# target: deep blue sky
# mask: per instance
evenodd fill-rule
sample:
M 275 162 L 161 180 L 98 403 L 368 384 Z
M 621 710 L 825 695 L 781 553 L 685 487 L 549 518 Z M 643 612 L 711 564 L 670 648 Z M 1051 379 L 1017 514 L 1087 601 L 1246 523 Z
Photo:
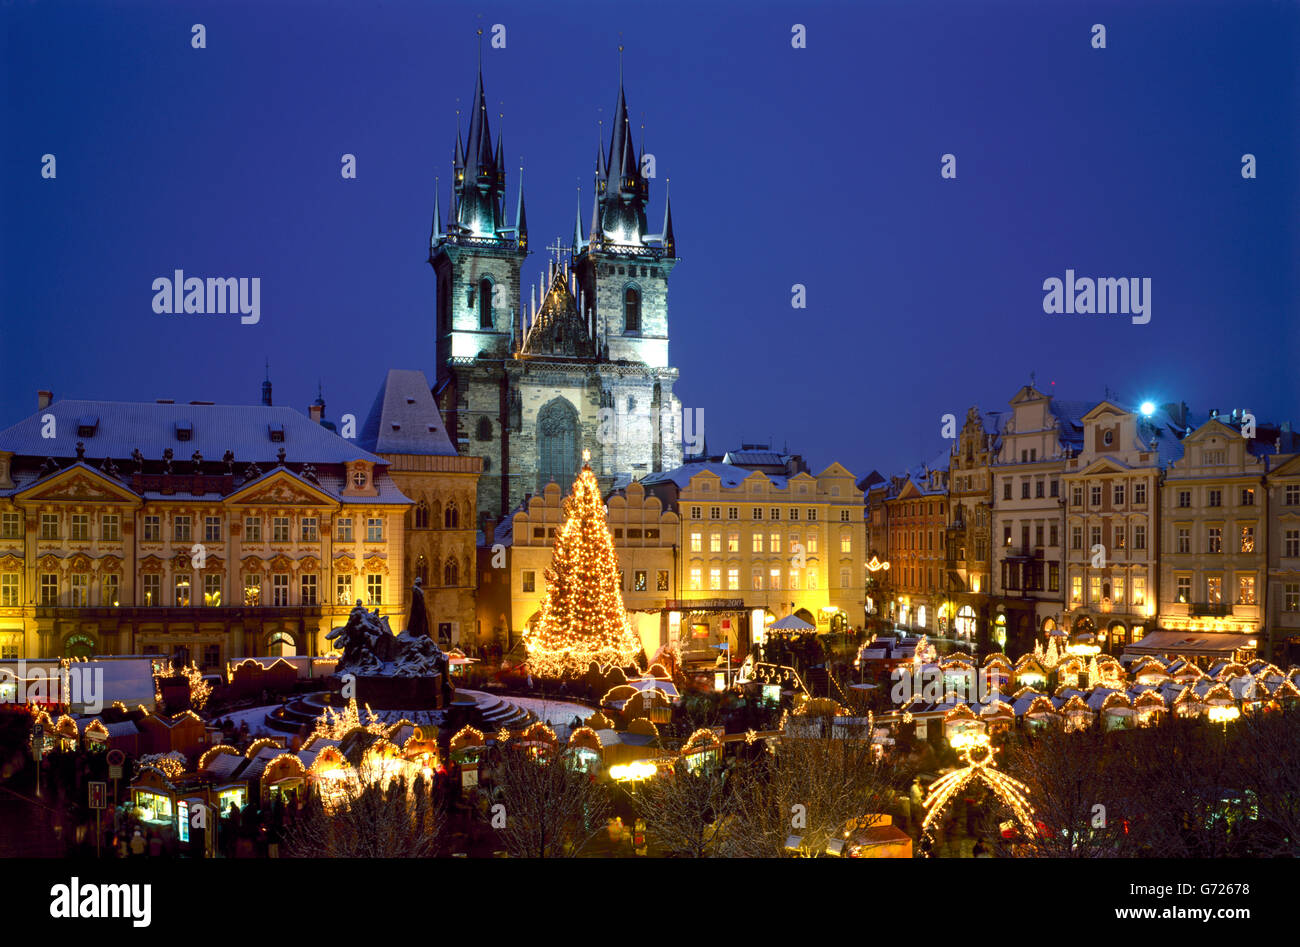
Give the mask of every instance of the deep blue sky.
M 937 453 L 940 414 L 1003 406 L 1031 372 L 1065 398 L 1100 398 L 1105 385 L 1125 394 L 1300 420 L 1300 212 L 1299 5 L 1288 3 L 849 3 L 321 3 L 3 4 L 0 199 L 0 427 L 33 411 L 38 387 L 62 397 L 255 401 L 268 356 L 277 400 L 305 409 L 322 378 L 330 417 L 366 413 L 387 367 L 434 369 L 434 275 L 425 262 L 436 174 L 447 184 L 457 109 L 473 91 L 477 26 L 507 25 L 507 49 L 483 51 L 489 108 L 503 112 L 508 164 L 524 162 L 532 247 L 571 236 L 577 182 L 589 207 L 597 118 L 613 112 L 622 32 L 628 105 L 657 161 L 650 222 L 661 220 L 664 177 L 671 176 L 679 256 L 670 292 L 671 353 L 685 405 L 703 408 L 711 450 L 770 436 L 820 465 L 837 458 L 858 473 L 918 462 Z M 151 282 L 178 267 L 195 276 L 262 276 L 262 323 L 242 327 L 236 317 L 154 315 Z M 1152 277 L 1152 323 L 1136 327 L 1124 316 L 1045 316 L 1041 283 L 1070 266 L 1083 275 Z M 791 310 L 790 286 L 807 285 L 809 309 Z M 809 49 L 791 49 L 791 24 L 807 25 Z M 942 153 L 957 155 L 957 180 L 939 178 Z M 1241 179 L 1242 153 L 1258 156 L 1258 180 Z M 1090 48 L 1090 25 L 1107 25 L 1108 49 Z M 341 154 L 357 155 L 359 178 L 340 178 Z M 207 49 L 190 49 L 190 26 L 207 25 Z M 57 155 L 57 180 L 40 178 L 41 155 Z M 544 250 L 528 259 L 527 280 L 546 264 Z

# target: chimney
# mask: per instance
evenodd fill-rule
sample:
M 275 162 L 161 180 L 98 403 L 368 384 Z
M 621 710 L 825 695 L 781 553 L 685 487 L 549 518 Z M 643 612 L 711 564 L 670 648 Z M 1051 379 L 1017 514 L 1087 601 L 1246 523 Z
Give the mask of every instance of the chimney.
M 46 390 L 40 390 L 38 393 L 38 410 L 43 410 L 49 406 L 53 399 L 53 392 Z
M 309 418 L 315 423 L 319 424 L 323 417 L 324 405 L 318 401 L 309 406 Z
M 484 535 L 485 545 L 490 548 L 495 544 L 495 530 L 497 523 L 495 517 L 490 513 L 485 516 L 483 529 Z

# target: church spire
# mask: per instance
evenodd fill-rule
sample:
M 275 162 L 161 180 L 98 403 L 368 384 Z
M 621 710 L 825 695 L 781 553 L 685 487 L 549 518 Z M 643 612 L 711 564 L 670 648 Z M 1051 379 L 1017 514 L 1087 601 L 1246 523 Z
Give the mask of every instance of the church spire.
M 622 75 L 622 45 L 620 44 L 620 79 L 607 160 L 598 189 L 601 208 L 599 236 L 615 244 L 637 246 L 642 245 L 647 232 L 645 206 L 648 196 L 648 182 L 640 173 L 638 156 L 629 119 Z
M 435 206 L 433 214 L 431 237 L 431 248 L 436 244 L 442 233 L 442 221 L 440 207 L 440 181 L 436 177 L 435 182 Z
M 524 196 L 523 166 L 520 170 L 518 202 L 515 222 L 518 246 L 520 250 L 527 250 L 527 227 Z
M 667 255 L 671 258 L 676 258 L 671 212 L 670 195 L 670 179 L 667 180 L 665 190 L 665 210 L 664 225 L 661 237 L 662 244 Z

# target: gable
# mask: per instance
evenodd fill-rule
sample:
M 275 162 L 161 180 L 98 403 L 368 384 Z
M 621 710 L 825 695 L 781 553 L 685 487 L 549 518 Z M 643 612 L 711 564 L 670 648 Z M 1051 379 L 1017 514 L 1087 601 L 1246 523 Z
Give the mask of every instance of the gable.
M 227 498 L 226 503 L 233 505 L 271 505 L 282 506 L 293 505 L 314 506 L 337 505 L 338 501 L 322 490 L 284 469 L 278 469 L 260 479 L 242 487 Z
M 137 505 L 142 502 L 140 497 L 120 483 L 85 465 L 74 465 L 30 486 L 15 494 L 15 500 L 32 503 L 53 502 L 83 502 L 87 501 L 131 504 Z

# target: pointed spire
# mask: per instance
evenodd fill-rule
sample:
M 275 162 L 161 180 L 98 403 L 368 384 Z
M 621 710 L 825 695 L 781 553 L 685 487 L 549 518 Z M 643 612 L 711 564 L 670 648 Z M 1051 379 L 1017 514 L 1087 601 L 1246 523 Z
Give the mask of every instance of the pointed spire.
M 527 250 L 527 227 L 524 196 L 523 165 L 520 166 L 519 192 L 515 223 L 516 227 L 518 246 L 520 250 Z
M 600 207 L 598 195 L 593 194 L 593 208 L 590 223 L 590 228 L 588 236 L 588 245 L 598 242 L 601 235 L 599 229 L 600 225 L 599 210 Z
M 670 178 L 666 180 L 665 195 L 665 215 L 662 236 L 662 245 L 670 258 L 676 258 L 671 212 L 670 193 Z
M 604 179 L 606 175 L 604 160 L 603 120 L 598 120 L 598 135 L 596 157 L 596 176 L 598 180 Z
M 577 253 L 581 251 L 584 242 L 582 238 L 581 209 L 581 188 L 579 183 L 577 190 L 577 201 L 575 213 L 575 228 L 573 238 L 573 252 Z
M 435 182 L 435 206 L 433 214 L 431 237 L 431 247 L 437 243 L 439 238 L 442 233 L 442 223 L 440 207 L 439 181 L 436 177 Z
M 456 142 L 453 163 L 455 172 L 463 170 L 465 162 L 464 150 L 463 150 L 460 125 L 460 111 L 458 108 L 456 112 L 457 117 Z

